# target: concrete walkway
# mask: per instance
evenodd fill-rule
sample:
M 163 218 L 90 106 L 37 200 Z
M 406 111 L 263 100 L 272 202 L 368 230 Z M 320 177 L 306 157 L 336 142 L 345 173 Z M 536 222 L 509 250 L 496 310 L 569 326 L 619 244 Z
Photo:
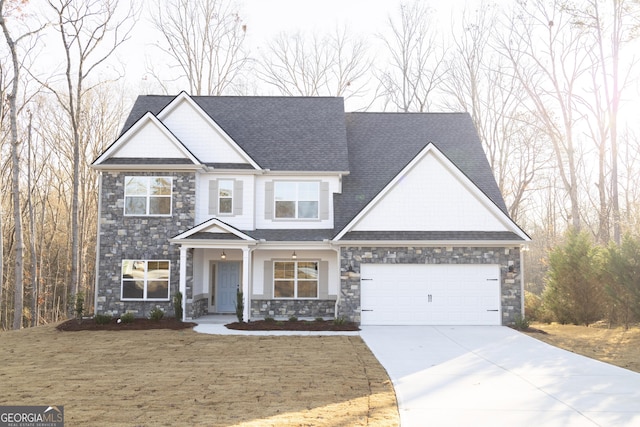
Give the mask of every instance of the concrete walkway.
M 553 347 L 506 327 L 414 326 L 364 326 L 360 335 L 387 371 L 394 384 L 398 401 L 402 427 L 445 426 L 541 426 L 640 426 L 640 374 L 590 359 Z
M 345 331 L 341 332 L 321 331 L 248 331 L 228 329 L 223 325 L 237 321 L 236 315 L 209 315 L 191 321 L 198 323 L 194 328 L 194 331 L 207 334 L 224 335 L 247 335 L 270 336 L 283 336 L 287 335 L 316 336 L 347 335 L 359 335 L 359 331 Z

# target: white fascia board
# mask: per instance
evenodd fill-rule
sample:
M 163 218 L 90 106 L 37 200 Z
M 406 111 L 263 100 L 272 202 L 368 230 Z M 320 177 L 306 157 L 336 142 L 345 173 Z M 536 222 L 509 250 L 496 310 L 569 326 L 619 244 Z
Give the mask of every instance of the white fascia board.
M 333 241 L 338 241 L 358 223 L 363 217 L 367 215 L 385 195 L 393 189 L 399 180 L 412 170 L 428 153 L 433 153 L 454 175 L 458 179 L 465 184 L 465 187 L 470 189 L 479 200 L 511 231 L 527 241 L 531 240 L 529 236 L 510 218 L 472 181 L 432 143 L 430 142 L 420 153 L 413 158 L 411 162 L 402 169 L 376 196 L 373 200 L 358 213 L 335 237 Z
M 280 250 L 284 249 L 295 250 L 314 250 L 312 249 L 321 250 L 335 250 L 334 246 L 332 245 L 330 241 L 324 241 L 322 242 L 316 241 L 261 241 L 260 240 L 258 249 L 271 250 Z
M 255 246 L 258 242 L 254 241 L 221 240 L 195 239 L 177 240 L 175 239 L 169 239 L 169 243 L 179 245 L 186 248 L 192 248 L 196 249 L 200 248 L 205 249 L 213 248 L 220 249 L 243 249 L 251 246 Z
M 394 247 L 404 247 L 408 246 L 415 247 L 497 247 L 522 248 L 526 246 L 526 242 L 520 241 L 507 240 L 503 241 L 499 240 L 420 240 L 394 241 L 367 240 L 331 240 L 332 245 L 341 247 L 350 246 Z
M 182 241 L 192 235 L 212 227 L 218 227 L 231 234 L 243 239 L 243 246 L 248 242 L 255 242 L 256 240 L 223 222 L 216 218 L 212 218 L 168 240 L 172 243 L 177 243 Z M 207 239 L 206 240 L 210 246 L 211 240 Z
M 245 176 L 246 175 L 262 175 L 265 173 L 265 169 L 260 170 L 252 169 L 220 169 L 205 165 L 203 168 L 203 171 L 209 173 L 214 173 L 220 175 L 234 175 L 236 176 L 241 175 Z
M 156 165 L 144 164 L 131 164 L 129 165 L 91 165 L 90 167 L 96 170 L 121 171 L 137 171 L 135 172 L 146 171 L 152 172 L 159 171 L 192 171 L 203 170 L 202 165 L 196 164 L 160 164 Z
M 260 170 L 262 169 L 214 120 L 211 116 L 204 111 L 186 92 L 182 91 L 168 104 L 158 113 L 158 118 L 162 119 L 168 115 L 183 101 L 188 102 L 208 124 L 217 131 L 232 148 L 254 168 Z
M 150 123 L 158 128 L 176 147 L 185 157 L 200 168 L 202 164 L 177 138 L 159 119 L 150 112 L 147 112 L 111 145 L 92 163 L 91 167 L 95 168 L 102 166 L 101 163 L 110 158 L 122 147 L 134 137 L 142 128 Z
M 335 176 L 339 177 L 349 175 L 349 171 L 294 171 L 290 170 L 286 171 L 272 170 L 264 170 L 266 171 L 265 175 L 290 176 L 330 176 L 334 177 Z

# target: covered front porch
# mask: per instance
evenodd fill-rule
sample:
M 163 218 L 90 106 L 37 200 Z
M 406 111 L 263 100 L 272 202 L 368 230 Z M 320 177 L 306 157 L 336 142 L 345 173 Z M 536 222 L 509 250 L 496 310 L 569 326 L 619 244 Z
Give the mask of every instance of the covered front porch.
M 269 317 L 283 319 L 291 317 L 335 319 L 340 282 L 339 250 L 326 241 L 268 241 L 264 239 L 256 239 L 228 226 L 223 230 L 218 221 L 213 229 L 210 225 L 206 231 L 189 232 L 171 239 L 171 243 L 180 246 L 180 262 L 179 289 L 183 296 L 183 320 L 197 319 L 209 315 L 236 315 L 238 292 L 242 291 L 243 305 L 242 313 L 244 321 Z

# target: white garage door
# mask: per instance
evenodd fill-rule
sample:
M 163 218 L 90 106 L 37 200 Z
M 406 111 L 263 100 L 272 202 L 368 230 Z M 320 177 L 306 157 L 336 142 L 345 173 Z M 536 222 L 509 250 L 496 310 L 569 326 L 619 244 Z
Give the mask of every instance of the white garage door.
M 500 294 L 500 271 L 498 265 L 445 265 L 381 264 L 361 264 L 361 324 L 367 325 L 501 325 Z

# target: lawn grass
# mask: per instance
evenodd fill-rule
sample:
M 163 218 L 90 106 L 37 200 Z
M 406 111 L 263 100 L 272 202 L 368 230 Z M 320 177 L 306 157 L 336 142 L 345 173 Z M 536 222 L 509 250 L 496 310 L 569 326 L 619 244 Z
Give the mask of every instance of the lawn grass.
M 23 330 L 0 332 L 0 405 L 65 405 L 65 426 L 277 426 L 398 426 L 399 420 L 394 391 L 386 373 L 359 336 L 222 336 L 199 334 L 191 330 L 107 331 L 59 332 L 52 325 Z

